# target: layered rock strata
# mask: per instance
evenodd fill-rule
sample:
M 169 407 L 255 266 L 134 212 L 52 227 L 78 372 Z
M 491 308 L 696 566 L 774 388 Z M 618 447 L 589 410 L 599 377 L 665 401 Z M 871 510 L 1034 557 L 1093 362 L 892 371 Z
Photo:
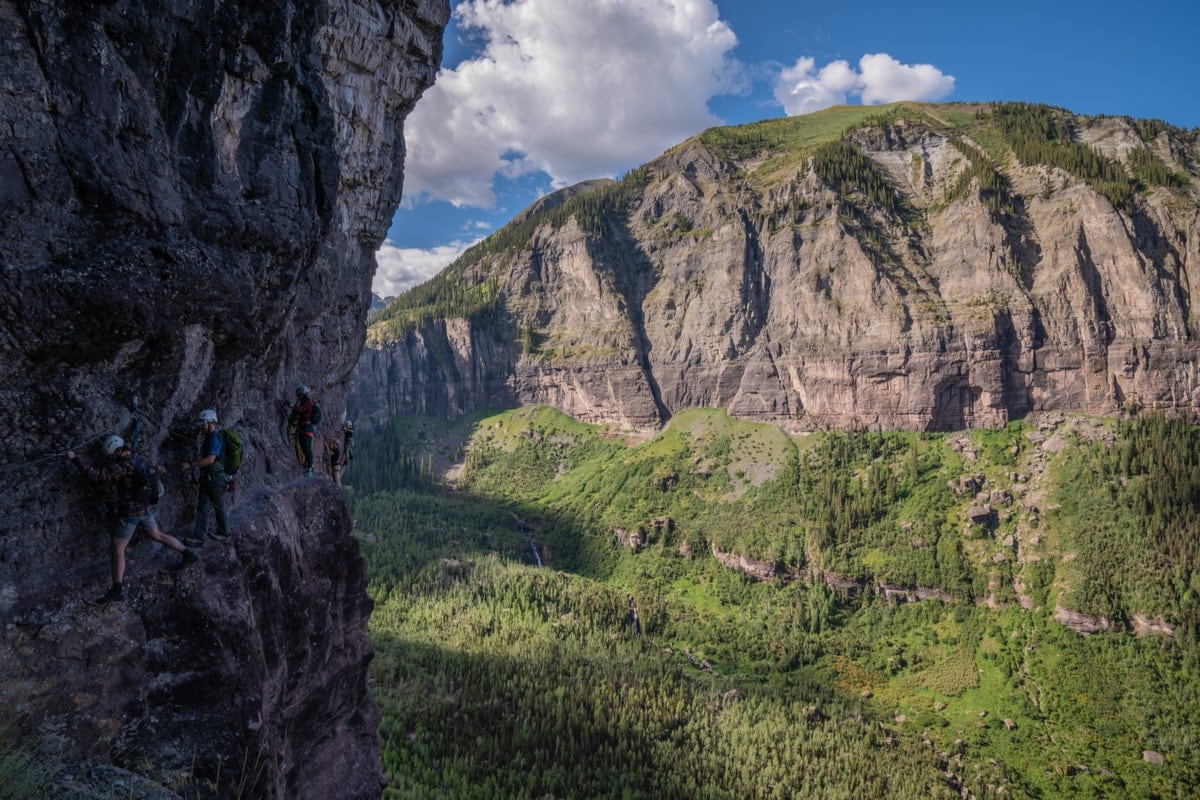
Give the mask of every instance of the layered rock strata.
M 172 776 L 204 795 L 280 798 L 377 797 L 380 791 L 377 719 L 366 688 L 368 596 L 343 500 L 329 484 L 301 480 L 284 435 L 283 409 L 297 384 L 310 385 L 331 426 L 341 420 L 347 381 L 361 346 L 375 257 L 402 190 L 403 120 L 434 78 L 449 10 L 446 0 L 370 3 L 353 0 L 303 0 L 249 6 L 221 1 L 78 4 L 0 0 L 0 263 L 0 473 L 0 697 L 0 727 L 25 743 Z M 173 467 L 195 453 L 192 419 L 211 406 L 247 443 L 230 543 L 205 547 L 203 566 L 165 577 L 158 572 L 176 557 L 144 541 L 129 548 L 128 602 L 99 610 L 82 602 L 108 585 L 108 540 L 101 495 L 65 464 L 67 448 L 96 463 L 104 435 L 130 435 L 135 412 L 140 422 L 140 450 Z M 196 490 L 173 468 L 156 515 L 163 530 L 181 536 L 191 528 Z
M 1133 174 L 1135 154 L 1174 176 L 1162 185 L 1145 185 L 1128 203 L 1111 202 L 1096 185 L 1055 166 L 1024 164 L 1010 151 L 994 166 L 1008 196 L 999 210 L 970 170 L 995 154 L 942 119 L 986 114 L 987 108 L 910 106 L 908 115 L 847 131 L 843 138 L 888 186 L 890 209 L 849 180 L 833 183 L 807 158 L 763 147 L 749 155 L 721 153 L 702 135 L 647 164 L 642 183 L 627 181 L 623 213 L 607 215 L 601 232 L 585 215 L 541 217 L 524 245 L 499 248 L 450 268 L 464 286 L 493 280 L 501 298 L 496 307 L 467 319 L 430 317 L 401 331 L 383 331 L 361 357 L 350 406 L 365 417 L 388 413 L 454 416 L 485 407 L 544 402 L 588 421 L 652 428 L 682 408 L 723 407 L 736 416 L 805 431 L 823 427 L 940 430 L 990 426 L 1046 409 L 1109 415 L 1128 405 L 1197 410 L 1200 346 L 1191 290 L 1200 275 L 1200 153 L 1194 133 L 1124 119 L 1067 116 L 1073 143 Z

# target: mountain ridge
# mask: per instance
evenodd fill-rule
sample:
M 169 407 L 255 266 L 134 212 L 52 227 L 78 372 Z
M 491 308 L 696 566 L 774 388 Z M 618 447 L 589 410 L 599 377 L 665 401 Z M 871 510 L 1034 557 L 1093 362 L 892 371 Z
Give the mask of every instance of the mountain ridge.
M 515 221 L 467 252 L 446 271 L 374 315 L 350 400 L 357 416 L 424 413 L 452 417 L 483 407 L 546 403 L 589 421 L 652 429 L 680 409 L 705 406 L 800 431 L 825 427 L 939 430 L 998 425 L 1037 410 L 1116 414 L 1124 404 L 1192 411 L 1200 401 L 1193 377 L 1200 359 L 1190 290 L 1200 261 L 1197 209 L 1200 155 L 1195 134 L 1154 121 L 1076 116 L 1062 109 L 1022 104 L 901 104 L 881 108 L 839 107 L 809 116 L 704 131 L 612 184 Z

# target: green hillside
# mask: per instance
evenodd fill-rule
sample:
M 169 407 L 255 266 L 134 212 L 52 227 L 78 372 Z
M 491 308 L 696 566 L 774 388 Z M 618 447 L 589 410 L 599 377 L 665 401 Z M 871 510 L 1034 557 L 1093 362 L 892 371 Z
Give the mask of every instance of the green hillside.
M 1069 418 L 959 434 L 817 434 L 796 438 L 710 410 L 687 411 L 649 441 L 627 441 L 619 431 L 582 425 L 548 408 L 526 408 L 457 420 L 407 419 L 363 440 L 349 475 L 355 522 L 372 575 L 375 696 L 383 712 L 384 764 L 391 798 L 751 798 L 974 797 L 1189 797 L 1200 782 L 1200 653 L 1196 636 L 1200 580 L 1196 511 L 1200 495 L 1200 429 L 1151 414 L 1126 422 Z M 1064 608 L 1108 629 L 1085 637 L 1056 620 Z M 1136 634 L 1155 622 L 1170 626 L 1170 633 Z

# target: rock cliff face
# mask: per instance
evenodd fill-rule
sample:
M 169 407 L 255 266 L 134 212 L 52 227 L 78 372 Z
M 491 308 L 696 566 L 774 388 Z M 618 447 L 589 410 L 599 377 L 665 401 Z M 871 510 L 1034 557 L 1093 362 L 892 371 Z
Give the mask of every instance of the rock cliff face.
M 347 381 L 362 342 L 376 251 L 400 197 L 403 160 L 402 121 L 435 75 L 449 9 L 446 0 L 307 0 L 247 5 L 222 1 L 74 3 L 0 0 L 0 263 L 0 438 L 6 443 L 0 455 L 0 728 L 27 743 L 162 774 L 202 795 L 278 798 L 374 798 L 380 793 L 377 716 L 366 689 L 368 596 L 343 499 L 327 480 L 302 480 L 284 437 L 280 405 L 300 382 L 312 386 L 330 426 L 341 421 Z M 240 431 L 248 447 L 232 515 L 233 542 L 204 548 L 204 565 L 166 576 L 160 571 L 178 557 L 138 538 L 129 549 L 128 602 L 97 610 L 82 601 L 108 586 L 108 539 L 101 498 L 62 458 L 68 448 L 99 462 L 98 440 L 111 433 L 129 436 L 134 403 L 141 414 L 141 450 L 173 468 L 156 515 L 163 530 L 181 537 L 191 529 L 196 492 L 176 466 L 197 448 L 190 421 L 207 406 Z
M 1064 132 L 1043 161 L 1015 151 L 1029 137 L 1001 128 L 991 106 L 905 106 L 870 120 L 847 109 L 707 133 L 680 145 L 614 186 L 591 185 L 590 204 L 573 197 L 518 222 L 463 258 L 438 279 L 450 287 L 493 286 L 499 300 L 465 315 L 429 314 L 414 324 L 377 322 L 358 366 L 351 413 L 458 415 L 482 407 L 545 402 L 585 420 L 651 428 L 684 407 L 724 407 L 737 416 L 801 430 L 829 426 L 919 430 L 990 426 L 1042 409 L 1112 414 L 1125 404 L 1195 410 L 1200 405 L 1198 332 L 1191 291 L 1200 277 L 1199 152 L 1195 133 L 1122 118 L 1088 118 L 1042 109 Z M 1111 186 L 1068 161 L 1067 154 L 1112 171 Z M 790 146 L 837 125 L 826 148 Z

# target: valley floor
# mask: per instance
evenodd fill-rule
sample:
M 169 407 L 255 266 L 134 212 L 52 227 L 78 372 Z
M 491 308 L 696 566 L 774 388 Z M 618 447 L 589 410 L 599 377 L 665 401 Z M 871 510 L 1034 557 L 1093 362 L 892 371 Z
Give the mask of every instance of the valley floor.
M 374 694 L 383 712 L 384 764 L 391 798 L 527 798 L 1190 797 L 1200 782 L 1200 668 L 1196 501 L 1200 498 L 1200 432 L 1185 421 L 1151 415 L 1127 421 L 1056 417 L 955 434 L 813 434 L 799 439 L 713 411 L 687 412 L 650 440 L 632 445 L 545 408 L 530 408 L 446 421 L 406 418 L 362 440 L 349 476 L 356 526 L 371 573 Z M 441 485 L 450 468 L 459 477 L 454 490 Z

